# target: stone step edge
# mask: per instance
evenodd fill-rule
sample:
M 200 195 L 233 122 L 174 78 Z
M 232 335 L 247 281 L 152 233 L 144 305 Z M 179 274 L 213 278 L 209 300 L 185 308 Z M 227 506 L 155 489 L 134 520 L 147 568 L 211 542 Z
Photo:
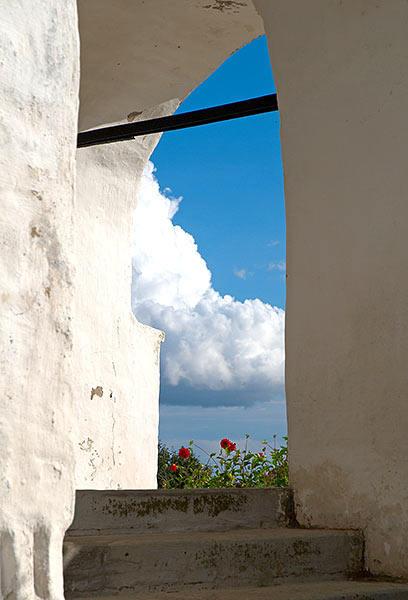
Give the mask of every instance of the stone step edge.
M 326 579 L 343 579 L 348 575 L 361 573 L 363 554 L 363 541 L 360 533 L 338 530 L 256 529 L 221 532 L 199 532 L 136 534 L 130 535 L 81 537 L 68 539 L 64 545 L 64 559 L 66 592 L 83 597 L 90 595 L 132 592 L 151 593 L 155 590 L 177 592 L 194 588 L 199 584 L 202 589 L 233 586 L 239 588 L 251 585 L 269 585 L 286 582 Z M 238 590 L 237 596 L 242 599 L 242 595 Z
M 66 535 L 84 535 L 134 530 L 139 531 L 170 531 L 224 529 L 230 527 L 253 527 L 284 527 L 296 525 L 292 490 L 288 488 L 222 488 L 218 489 L 152 490 L 77 490 L 74 519 Z
M 82 600 L 138 600 L 198 600 L 341 600 L 408 600 L 408 583 L 394 583 L 369 581 L 344 581 L 332 581 L 282 584 L 264 587 L 220 588 L 216 589 L 186 590 L 171 593 L 161 592 L 148 592 L 141 594 L 106 596 L 81 596 Z M 66 595 L 67 600 L 71 600 L 74 596 Z
M 117 545 L 124 544 L 151 544 L 182 543 L 192 540 L 197 542 L 204 541 L 226 541 L 237 542 L 241 540 L 259 542 L 266 540 L 293 539 L 317 539 L 330 537 L 334 538 L 348 536 L 358 540 L 362 540 L 362 534 L 356 530 L 284 528 L 240 528 L 220 531 L 189 531 L 159 532 L 155 531 L 139 533 L 133 532 L 110 534 L 69 536 L 65 538 L 64 544 L 84 546 L 101 546 L 113 544 Z

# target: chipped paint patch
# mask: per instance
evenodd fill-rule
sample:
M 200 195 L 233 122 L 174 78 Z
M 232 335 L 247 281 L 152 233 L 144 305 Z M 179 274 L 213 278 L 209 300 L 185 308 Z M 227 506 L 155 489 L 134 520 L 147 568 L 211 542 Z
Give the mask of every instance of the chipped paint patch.
M 96 388 L 92 388 L 91 391 L 90 399 L 92 400 L 95 395 L 99 396 L 97 397 L 102 397 L 103 395 L 103 390 L 102 386 L 97 386 Z
M 202 7 L 206 9 L 211 9 L 218 10 L 221 12 L 228 11 L 239 12 L 239 10 L 235 10 L 248 5 L 244 2 L 240 2 L 233 0 L 216 0 L 216 4 L 209 4 Z

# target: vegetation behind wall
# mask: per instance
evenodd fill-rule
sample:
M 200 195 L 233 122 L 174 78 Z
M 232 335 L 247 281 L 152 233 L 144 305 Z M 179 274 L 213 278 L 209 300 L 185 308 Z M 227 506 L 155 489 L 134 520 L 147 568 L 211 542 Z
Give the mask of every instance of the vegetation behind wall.
M 284 487 L 289 485 L 287 449 L 287 436 L 282 446 L 276 448 L 276 435 L 272 446 L 265 439 L 261 452 L 255 452 L 248 450 L 248 443 L 249 435 L 247 435 L 244 449 L 237 448 L 236 444 L 227 438 L 221 439 L 219 452 L 209 454 L 190 440 L 187 447 L 182 446 L 179 450 L 170 449 L 163 443 L 159 441 L 158 454 L 158 472 L 157 479 L 159 488 L 218 488 L 241 487 Z M 207 460 L 203 461 L 197 450 L 207 456 Z

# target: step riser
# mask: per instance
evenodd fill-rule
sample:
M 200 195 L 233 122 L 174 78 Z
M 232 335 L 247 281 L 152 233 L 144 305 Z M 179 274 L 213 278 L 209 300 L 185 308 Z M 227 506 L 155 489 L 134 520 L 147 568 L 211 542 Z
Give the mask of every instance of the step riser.
M 358 534 L 345 534 L 315 537 L 305 541 L 301 535 L 287 539 L 231 541 L 212 541 L 203 542 L 191 540 L 179 542 L 175 539 L 161 544 L 158 536 L 157 543 L 128 543 L 124 540 L 100 546 L 84 545 L 67 541 L 65 545 L 66 555 L 65 581 L 66 592 L 71 596 L 157 591 L 178 591 L 191 588 L 198 589 L 212 587 L 262 586 L 291 581 L 321 579 L 341 578 L 352 572 L 356 573 L 362 567 L 362 540 Z
M 162 532 L 177 531 L 219 531 L 234 528 L 263 528 L 288 527 L 294 523 L 292 495 L 288 488 L 229 490 L 192 490 L 114 491 L 77 491 L 74 521 L 66 535 L 76 535 L 134 533 L 152 531 Z

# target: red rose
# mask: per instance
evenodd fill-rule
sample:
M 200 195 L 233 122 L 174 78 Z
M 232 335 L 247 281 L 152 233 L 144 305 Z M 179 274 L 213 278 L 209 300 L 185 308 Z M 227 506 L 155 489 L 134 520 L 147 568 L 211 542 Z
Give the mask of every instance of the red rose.
M 236 450 L 236 443 L 234 443 L 230 442 L 228 446 L 228 450 L 231 452 Z
M 179 449 L 179 454 L 180 458 L 185 459 L 187 459 L 190 455 L 191 454 L 190 450 L 184 447 L 184 446 Z
M 231 443 L 229 439 L 227 438 L 225 438 L 221 440 L 220 444 L 221 448 L 226 449 Z
M 176 464 L 172 464 L 170 467 L 170 469 L 172 472 L 176 472 L 178 470 L 178 466 Z
M 263 457 L 263 453 L 258 453 L 259 457 Z

